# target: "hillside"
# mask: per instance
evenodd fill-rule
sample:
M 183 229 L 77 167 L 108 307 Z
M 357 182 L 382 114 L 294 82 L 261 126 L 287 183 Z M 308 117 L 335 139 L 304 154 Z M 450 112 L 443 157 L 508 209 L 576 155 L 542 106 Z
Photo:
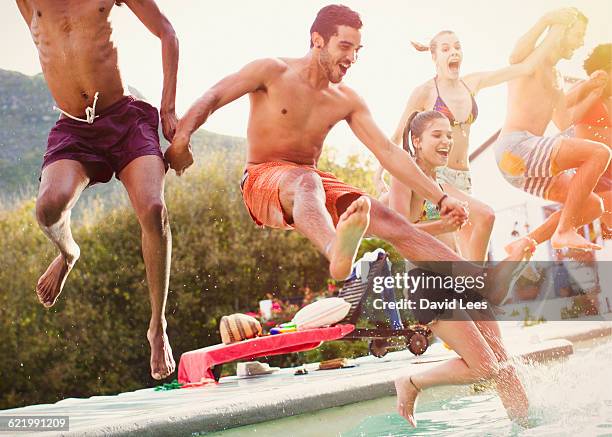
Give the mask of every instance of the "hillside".
M 58 117 L 58 113 L 52 109 L 54 102 L 47 88 L 43 75 L 28 76 L 17 72 L 0 70 L 0 126 L 4 127 L 0 131 L 0 199 L 9 204 L 16 198 L 30 197 L 36 195 L 41 162 L 45 150 L 48 133 Z M 216 150 L 237 148 L 244 143 L 243 139 L 201 131 L 194 136 L 193 146 L 199 156 Z M 85 198 L 89 199 L 97 194 L 104 194 L 117 190 L 117 181 L 107 186 L 86 191 Z M 130 87 L 130 92 L 142 99 L 142 95 L 135 89 Z M 163 148 L 168 147 L 164 140 Z

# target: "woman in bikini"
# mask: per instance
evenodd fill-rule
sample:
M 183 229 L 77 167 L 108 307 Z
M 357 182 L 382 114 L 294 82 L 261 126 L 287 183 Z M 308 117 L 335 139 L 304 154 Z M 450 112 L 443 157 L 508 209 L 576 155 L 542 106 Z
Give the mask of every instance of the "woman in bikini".
M 411 43 L 418 51 L 430 51 L 436 68 L 436 76 L 415 89 L 409 99 L 404 112 L 391 141 L 400 144 L 403 131 L 409 116 L 416 111 L 435 110 L 445 115 L 450 120 L 454 146 L 448 158 L 448 164 L 437 169 L 437 179 L 445 189 L 452 186 L 468 196 L 472 194 L 472 184 L 468 157 L 470 128 L 479 115 L 475 95 L 482 89 L 494 86 L 532 72 L 535 66 L 529 57 L 525 62 L 513 65 L 494 71 L 473 73 L 460 78 L 460 71 L 463 55 L 461 44 L 456 34 L 451 31 L 441 31 L 426 45 Z M 488 245 L 495 217 L 492 208 L 475 199 L 466 197 L 470 214 L 468 223 L 456 234 L 463 256 L 472 261 L 483 261 L 487 258 Z M 375 178 L 376 185 L 379 192 L 388 191 L 383 179 L 383 170 L 379 169 Z
M 427 309 L 414 309 L 413 314 L 418 321 L 428 325 L 434 334 L 440 338 L 458 354 L 459 358 L 448 360 L 434 368 L 411 375 L 398 377 L 395 382 L 398 398 L 397 404 L 398 412 L 415 427 L 414 406 L 418 393 L 425 388 L 441 385 L 464 384 L 490 379 L 497 381 L 497 390 L 510 418 L 522 419 L 526 417 L 528 405 L 526 394 L 513 366 L 508 361 L 508 355 L 502 341 L 499 326 L 492 314 L 461 309 L 454 311 L 451 318 L 443 317 L 440 312 Z M 454 131 L 449 119 L 436 110 L 412 114 L 408 119 L 402 136 L 404 149 L 412 154 L 421 170 L 432 179 L 436 181 L 436 170 L 447 165 L 448 159 L 452 154 Z M 434 236 L 451 248 L 457 250 L 456 235 L 461 224 L 452 217 L 440 217 L 437 207 L 411 190 L 396 179 L 392 178 L 389 199 L 391 207 L 408 218 L 422 230 Z M 454 291 L 449 292 L 426 290 L 420 290 L 408 294 L 408 299 L 417 302 L 421 299 L 442 301 L 446 298 L 453 298 Z M 448 195 L 455 195 L 458 189 L 448 184 Z M 415 268 L 409 274 L 418 274 Z
M 612 107 L 612 43 L 598 45 L 584 62 L 584 70 L 590 77 L 576 86 L 570 93 L 568 97 L 576 100 L 574 108 L 575 130 L 576 137 L 587 139 L 603 143 L 612 148 L 612 119 L 611 115 Z M 604 235 L 608 238 L 612 237 L 612 173 L 609 167 L 596 188 L 596 192 L 602 197 L 604 203 L 605 211 L 600 219 L 604 228 Z

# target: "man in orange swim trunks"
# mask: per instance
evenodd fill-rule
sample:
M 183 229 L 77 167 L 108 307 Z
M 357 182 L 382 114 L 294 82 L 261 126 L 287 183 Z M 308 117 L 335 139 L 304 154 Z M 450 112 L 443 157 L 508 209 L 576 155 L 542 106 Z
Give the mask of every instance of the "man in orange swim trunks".
M 465 221 L 466 212 L 462 203 L 445 195 L 436 184 L 423 175 L 408 154 L 390 142 L 375 124 L 365 102 L 341 80 L 355 62 L 361 45 L 361 20 L 358 14 L 345 6 L 331 5 L 320 10 L 311 28 L 311 48 L 307 55 L 299 59 L 279 58 L 260 59 L 246 65 L 239 71 L 221 80 L 196 101 L 178 124 L 175 137 L 165 156 L 178 175 L 194 162 L 189 146 L 190 135 L 216 110 L 248 93 L 251 105 L 247 137 L 248 141 L 247 164 L 241 183 L 244 201 L 253 219 L 257 224 L 283 229 L 295 229 L 312 241 L 330 261 L 330 272 L 333 278 L 344 279 L 349 275 L 360 242 L 366 231 L 393 243 L 405 257 L 414 260 L 446 260 L 458 258 L 450 250 L 428 235 L 415 229 L 409 222 L 363 192 L 340 181 L 331 174 L 319 171 L 316 167 L 327 134 L 338 121 L 346 120 L 353 131 L 391 173 L 441 207 L 443 214 L 454 214 L 458 221 Z
M 350 273 L 359 244 L 366 231 L 393 244 L 405 258 L 415 261 L 462 260 L 455 253 L 429 235 L 418 230 L 402 216 L 364 194 L 362 190 L 346 185 L 331 174 L 319 171 L 316 167 L 326 136 L 336 123 L 345 119 L 359 139 L 371 150 L 386 169 L 399 180 L 439 206 L 443 215 L 451 214 L 458 223 L 466 221 L 466 211 L 462 203 L 444 194 L 437 184 L 423 174 L 407 152 L 393 144 L 376 125 L 363 99 L 341 81 L 356 60 L 361 44 L 360 30 L 362 23 L 358 14 L 345 6 L 331 5 L 320 10 L 311 28 L 311 49 L 304 57 L 296 59 L 280 58 L 261 59 L 248 64 L 239 71 L 221 80 L 196 101 L 177 125 L 176 135 L 166 154 L 170 165 L 179 175 L 192 164 L 193 158 L 189 144 L 190 136 L 216 110 L 248 93 L 251 105 L 247 137 L 248 141 L 247 164 L 241 185 L 246 206 L 257 224 L 284 229 L 295 229 L 310 240 L 330 260 L 330 274 L 337 279 L 345 279 Z

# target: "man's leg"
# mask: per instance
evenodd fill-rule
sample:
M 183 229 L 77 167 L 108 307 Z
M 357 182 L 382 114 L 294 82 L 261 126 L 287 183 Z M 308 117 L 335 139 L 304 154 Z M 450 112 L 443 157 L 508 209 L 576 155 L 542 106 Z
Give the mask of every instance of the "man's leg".
M 371 203 L 370 224 L 367 233 L 387 241 L 395 247 L 403 257 L 411 261 L 466 261 L 448 247 L 430 235 L 419 230 L 406 219 L 398 213 L 385 206 L 380 202 L 370 198 Z
M 486 273 L 485 289 L 477 291 L 493 303 L 503 300 L 507 293 L 509 285 L 517 270 L 522 265 L 518 262 L 530 257 L 530 252 L 525 250 L 513 252 L 502 262 L 493 267 L 485 268 L 468 262 L 453 251 L 447 246 L 427 233 L 421 231 L 396 212 L 386 207 L 377 201 L 371 199 L 372 205 L 368 233 L 383 239 L 392 244 L 404 258 L 410 261 L 419 263 L 421 267 L 445 275 L 480 276 Z
M 553 162 L 556 167 L 561 170 L 576 168 L 576 172 L 568 189 L 566 198 L 562 212 L 559 218 L 559 224 L 551 239 L 552 248 L 572 247 L 582 249 L 598 249 L 599 247 L 577 234 L 575 229 L 579 222 L 580 210 L 595 187 L 598 181 L 610 163 L 610 150 L 604 144 L 575 138 L 560 138 L 553 153 Z
M 497 391 L 504 406 L 508 413 L 509 417 L 516 418 L 527 418 L 529 402 L 523 385 L 519 378 L 514 365 L 509 360 L 507 352 L 503 343 L 499 323 L 495 320 L 480 320 L 474 319 L 475 324 L 495 355 L 499 364 L 499 371 L 495 379 Z M 481 313 L 475 315 L 470 312 L 470 316 L 477 317 L 482 317 Z
M 330 215 L 325 206 L 326 197 L 321 178 L 313 171 L 301 168 L 296 168 L 287 171 L 281 180 L 279 196 L 281 204 L 286 221 L 293 223 L 297 231 L 313 242 L 320 252 L 324 254 L 330 261 L 330 274 L 334 279 L 343 280 L 350 274 L 353 263 L 362 238 L 369 223 L 370 203 L 366 197 L 359 198 L 352 203 L 341 216 L 335 230 Z
M 164 200 L 164 182 L 165 172 L 164 165 L 160 157 L 152 155 L 139 157 L 128 164 L 121 172 L 119 176 L 126 189 L 142 230 L 142 248 L 150 297 L 152 314 L 147 334 L 151 349 L 151 376 L 156 379 L 162 379 L 174 372 L 175 366 L 171 348 L 166 333 L 166 327 L 165 310 L 169 281 L 171 250 L 171 235 L 167 212 Z
M 414 415 L 415 404 L 419 391 L 433 386 L 469 384 L 486 380 L 497 377 L 500 367 L 494 353 L 477 327 L 464 310 L 457 310 L 453 316 L 453 320 L 439 320 L 430 325 L 432 332 L 458 353 L 459 357 L 450 359 L 435 367 L 410 375 L 402 375 L 395 380 L 398 413 L 408 420 L 416 428 L 416 422 Z
M 530 239 L 534 240 L 537 245 L 550 239 L 553 235 L 558 226 L 562 212 L 562 210 L 558 210 L 552 214 L 539 226 L 528 234 L 527 237 L 520 238 L 507 245 L 505 248 L 508 253 L 512 253 L 518 250 L 522 250 L 532 244 Z M 578 213 L 576 226 L 580 226 L 591 222 L 600 217 L 603 211 L 602 200 L 597 194 L 591 193 Z M 573 176 L 567 174 L 563 174 L 558 176 L 552 184 L 548 192 L 547 199 L 553 201 L 560 203 L 565 203 L 570 187 L 573 183 Z
M 73 238 L 70 227 L 70 219 L 71 211 L 83 190 L 87 187 L 90 180 L 86 168 L 82 163 L 71 160 L 58 160 L 43 168 L 36 206 L 36 215 L 39 226 L 60 252 L 37 283 L 36 290 L 39 300 L 46 308 L 51 307 L 56 301 L 61 292 L 67 276 L 79 257 L 81 251 Z

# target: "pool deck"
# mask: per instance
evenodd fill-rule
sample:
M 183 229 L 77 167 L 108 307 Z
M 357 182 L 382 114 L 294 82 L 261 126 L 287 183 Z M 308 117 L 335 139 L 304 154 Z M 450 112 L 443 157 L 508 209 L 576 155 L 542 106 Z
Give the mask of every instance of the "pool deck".
M 307 364 L 308 375 L 294 376 L 295 369 L 282 369 L 274 374 L 250 378 L 224 377 L 219 384 L 197 388 L 155 392 L 152 388 L 111 396 L 97 396 L 87 399 L 66 399 L 51 405 L 39 405 L 1 411 L 0 415 L 62 415 L 70 417 L 70 431 L 60 433 L 46 432 L 42 435 L 89 436 L 123 436 L 194 435 L 242 426 L 388 396 L 395 395 L 393 381 L 400 372 L 410 373 L 424 370 L 457 355 L 445 349 L 438 343 L 434 345 L 422 357 L 415 357 L 407 351 L 393 352 L 381 359 L 370 356 L 354 359 L 356 367 L 316 372 L 316 364 Z M 548 323 L 522 329 L 513 322 L 501 322 L 507 348 L 512 356 L 520 359 L 540 362 L 563 357 L 573 353 L 573 342 L 612 336 L 612 321 L 566 321 Z M 42 434 L 18 432 L 19 436 Z M 16 434 L 0 432 L 0 436 Z

